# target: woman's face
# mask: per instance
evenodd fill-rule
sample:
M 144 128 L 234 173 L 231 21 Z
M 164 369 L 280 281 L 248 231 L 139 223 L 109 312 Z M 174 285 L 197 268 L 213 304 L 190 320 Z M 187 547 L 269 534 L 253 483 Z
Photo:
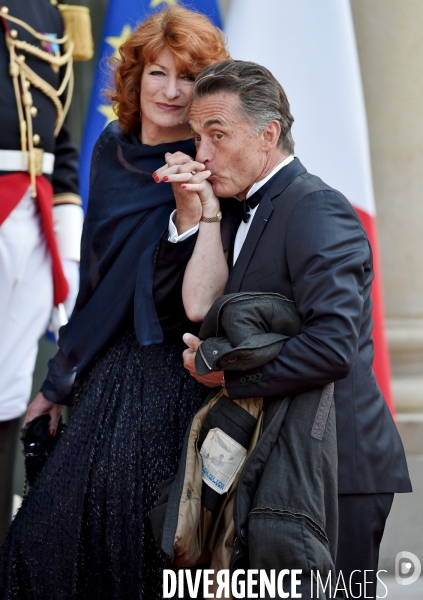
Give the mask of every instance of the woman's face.
M 194 77 L 185 73 L 180 73 L 176 67 L 173 55 L 167 47 L 159 52 L 154 63 L 146 63 L 141 77 L 140 96 L 141 124 L 141 138 L 143 143 L 150 145 L 174 141 L 191 137 L 190 131 L 187 124 L 191 102 L 191 95 Z

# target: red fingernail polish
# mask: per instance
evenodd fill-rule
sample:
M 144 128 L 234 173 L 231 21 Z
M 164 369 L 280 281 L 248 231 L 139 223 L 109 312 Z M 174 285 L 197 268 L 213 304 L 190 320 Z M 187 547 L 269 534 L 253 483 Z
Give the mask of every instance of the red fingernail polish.
M 54 437 L 55 435 L 55 430 L 51 429 L 50 431 L 49 429 L 49 433 L 50 437 Z
M 159 178 L 156 176 L 155 175 L 154 180 L 155 182 L 159 182 Z
M 152 175 L 153 179 L 154 178 L 156 177 L 156 173 L 155 171 Z
M 164 176 L 163 179 L 164 181 L 168 181 L 169 177 L 168 179 L 168 176 Z
M 186 189 L 187 186 L 184 184 L 182 185 L 181 186 L 182 189 Z

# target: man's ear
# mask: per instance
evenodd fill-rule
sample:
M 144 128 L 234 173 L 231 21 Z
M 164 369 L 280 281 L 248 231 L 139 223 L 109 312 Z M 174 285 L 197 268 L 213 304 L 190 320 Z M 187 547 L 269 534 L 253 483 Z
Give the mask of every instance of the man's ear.
M 274 120 L 269 123 L 269 125 L 262 131 L 263 137 L 263 145 L 266 150 L 271 150 L 277 146 L 281 130 L 281 127 L 278 121 Z

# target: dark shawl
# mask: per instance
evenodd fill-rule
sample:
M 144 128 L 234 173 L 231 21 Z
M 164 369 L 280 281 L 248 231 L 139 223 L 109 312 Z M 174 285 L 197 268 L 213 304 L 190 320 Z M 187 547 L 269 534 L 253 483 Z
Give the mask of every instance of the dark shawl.
M 60 330 L 58 354 L 49 362 L 49 374 L 41 389 L 47 400 L 62 403 L 71 390 L 75 376 L 82 374 L 97 356 L 108 347 L 127 324 L 128 315 L 134 314 L 134 321 L 138 342 L 142 345 L 162 343 L 163 336 L 152 295 L 154 256 L 160 237 L 166 229 L 170 214 L 176 208 L 171 186 L 164 183 L 155 184 L 151 174 L 165 163 L 164 153 L 181 151 L 194 157 L 195 149 L 192 140 L 149 146 L 143 145 L 135 134 L 125 135 L 113 121 L 102 133 L 94 149 L 89 200 L 82 238 L 80 291 L 69 323 Z

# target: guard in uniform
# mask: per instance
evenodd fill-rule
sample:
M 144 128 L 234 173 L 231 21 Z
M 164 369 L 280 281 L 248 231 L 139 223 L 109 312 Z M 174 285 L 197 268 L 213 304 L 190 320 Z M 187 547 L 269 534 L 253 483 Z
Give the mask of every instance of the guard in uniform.
M 70 102 L 73 82 L 72 59 L 74 44 L 64 30 L 63 19 L 54 0 L 7 0 L 7 6 L 0 6 L 0 310 L 0 543 L 11 519 L 14 460 L 22 415 L 26 410 L 30 392 L 39 339 L 49 324 L 53 306 L 64 302 L 68 313 L 73 307 L 79 284 L 79 253 L 83 216 L 78 186 L 78 151 L 71 142 L 65 119 Z

